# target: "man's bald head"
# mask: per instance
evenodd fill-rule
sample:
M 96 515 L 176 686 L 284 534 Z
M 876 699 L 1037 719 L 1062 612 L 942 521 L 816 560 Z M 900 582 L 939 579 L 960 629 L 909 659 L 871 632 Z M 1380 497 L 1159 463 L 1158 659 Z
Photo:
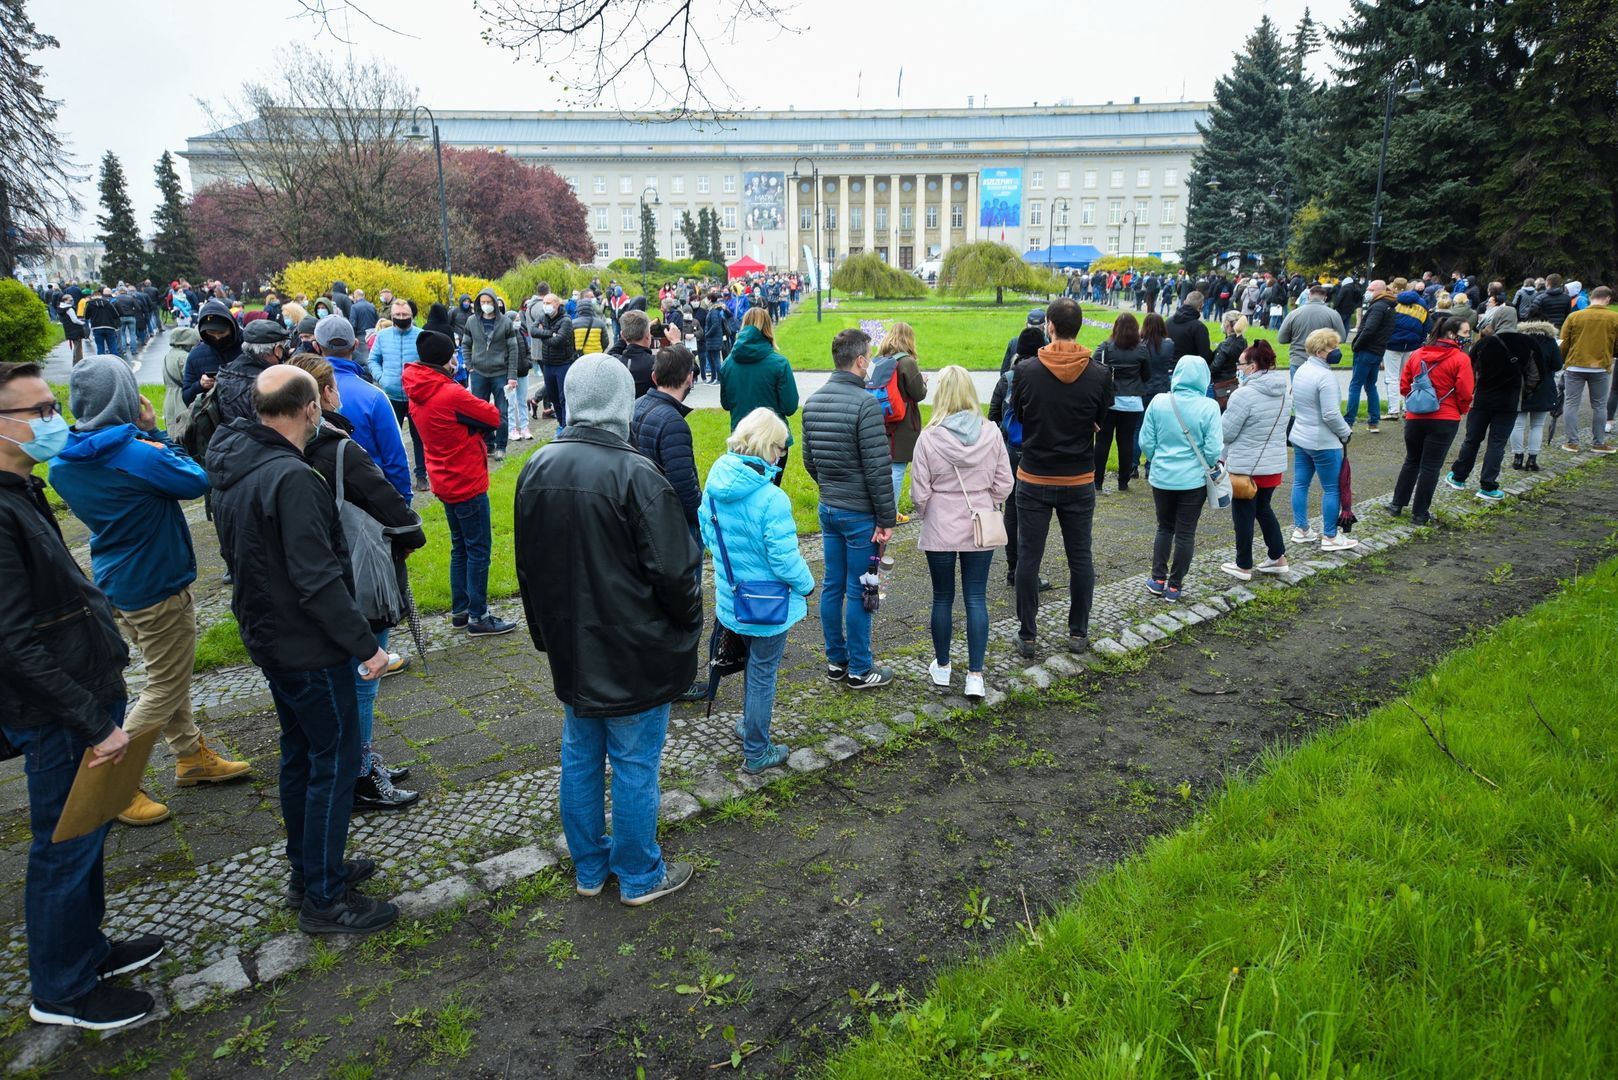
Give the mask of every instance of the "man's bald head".
M 298 418 L 306 413 L 310 404 L 318 401 L 319 391 L 317 382 L 312 375 L 300 368 L 283 365 L 274 365 L 264 370 L 256 379 L 254 393 L 254 406 L 261 420 Z

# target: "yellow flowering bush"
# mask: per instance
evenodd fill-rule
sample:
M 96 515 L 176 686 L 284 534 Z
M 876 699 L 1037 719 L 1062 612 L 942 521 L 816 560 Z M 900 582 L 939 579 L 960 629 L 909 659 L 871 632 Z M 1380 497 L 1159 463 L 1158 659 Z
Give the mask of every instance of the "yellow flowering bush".
M 285 267 L 276 279 L 276 287 L 283 297 L 290 298 L 302 293 L 308 297 L 311 306 L 318 297 L 328 295 L 333 281 L 343 281 L 352 295 L 355 289 L 363 289 L 366 297 L 374 301 L 383 289 L 390 289 L 395 295 L 413 300 L 422 316 L 433 302 L 440 302 L 452 306 L 462 292 L 475 296 L 483 288 L 489 288 L 509 304 L 511 300 L 496 283 L 478 277 L 455 275 L 455 296 L 447 296 L 447 283 L 441 270 L 426 271 L 378 260 L 346 256 L 294 262 Z

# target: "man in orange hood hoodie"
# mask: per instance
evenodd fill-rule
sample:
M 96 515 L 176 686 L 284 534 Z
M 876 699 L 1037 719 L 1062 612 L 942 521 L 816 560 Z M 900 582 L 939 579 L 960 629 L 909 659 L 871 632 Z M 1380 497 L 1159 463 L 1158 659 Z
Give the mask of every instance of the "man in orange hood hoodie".
M 1019 621 L 1018 649 L 1023 657 L 1034 657 L 1040 569 L 1053 511 L 1060 525 L 1070 573 L 1069 649 L 1078 652 L 1088 648 L 1088 623 L 1093 597 L 1092 523 L 1096 496 L 1094 442 L 1098 421 L 1112 405 L 1114 394 L 1111 374 L 1103 365 L 1090 363 L 1091 353 L 1076 341 L 1082 321 L 1081 307 L 1066 296 L 1051 303 L 1045 316 L 1052 339 L 1036 356 L 1017 363 L 1010 393 L 1014 410 L 1023 427 L 1021 458 L 1017 473 L 1018 558 L 1016 580 L 1016 604 Z

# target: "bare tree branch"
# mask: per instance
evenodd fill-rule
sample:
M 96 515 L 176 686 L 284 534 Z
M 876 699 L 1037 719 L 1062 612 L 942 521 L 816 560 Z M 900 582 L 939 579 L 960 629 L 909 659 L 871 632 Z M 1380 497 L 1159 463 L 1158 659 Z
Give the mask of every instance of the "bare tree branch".
M 351 46 L 356 43 L 346 37 L 348 21 L 341 16 L 350 12 L 379 29 L 383 29 L 402 37 L 418 38 L 418 35 L 410 34 L 377 19 L 360 5 L 352 0 L 296 0 L 301 11 L 291 17 L 297 19 L 307 19 L 319 25 L 324 32 L 343 44 Z M 340 32 L 334 20 L 340 20 L 344 26 Z
M 38 32 L 25 10 L 23 0 L 0 0 L 0 276 L 12 275 L 19 260 L 44 253 L 64 234 L 59 222 L 78 213 L 81 208 L 73 187 L 89 177 L 69 156 L 57 130 L 57 102 L 44 95 L 41 66 L 31 59 L 33 54 L 59 46 L 55 38 Z

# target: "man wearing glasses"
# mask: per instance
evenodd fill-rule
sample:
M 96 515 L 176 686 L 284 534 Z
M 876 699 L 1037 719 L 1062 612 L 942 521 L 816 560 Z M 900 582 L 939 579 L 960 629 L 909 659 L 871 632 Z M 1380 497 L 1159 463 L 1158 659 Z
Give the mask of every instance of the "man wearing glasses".
M 152 935 L 110 943 L 99 927 L 104 905 L 102 859 L 106 825 L 72 841 L 50 842 L 86 748 L 92 751 L 90 767 L 120 761 L 128 741 L 121 727 L 127 696 L 122 673 L 129 656 L 107 600 L 75 563 L 62 539 L 33 467 L 54 458 L 67 443 L 68 428 L 36 364 L 0 364 L 0 603 L 0 709 L 6 741 L 26 758 L 32 837 L 25 888 L 25 915 L 33 999 L 29 1013 L 35 1021 L 104 1031 L 134 1023 L 152 1010 L 151 995 L 111 984 L 112 977 L 141 968 L 162 954 L 163 942 Z

